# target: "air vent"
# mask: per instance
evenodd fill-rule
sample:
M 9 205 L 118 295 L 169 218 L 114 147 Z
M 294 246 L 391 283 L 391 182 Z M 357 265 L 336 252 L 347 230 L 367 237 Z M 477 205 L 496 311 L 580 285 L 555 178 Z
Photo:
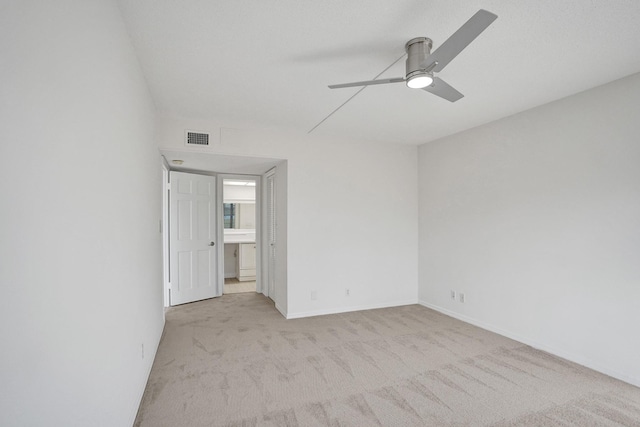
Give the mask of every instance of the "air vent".
M 189 146 L 193 145 L 198 146 L 209 146 L 209 134 L 205 133 L 189 131 L 186 131 L 186 145 Z

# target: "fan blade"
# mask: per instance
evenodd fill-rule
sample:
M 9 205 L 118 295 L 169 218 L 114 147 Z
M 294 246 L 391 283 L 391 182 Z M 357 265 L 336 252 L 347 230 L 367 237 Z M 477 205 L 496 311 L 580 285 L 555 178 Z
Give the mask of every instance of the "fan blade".
M 455 102 L 465 96 L 448 84 L 443 80 L 435 76 L 433 84 L 422 89 L 433 94 L 449 101 Z
M 398 77 L 400 78 L 394 78 L 374 80 L 357 82 L 341 84 L 331 85 L 327 86 L 332 89 L 350 87 L 365 86 L 381 84 L 397 83 L 406 81 L 404 80 L 406 79 Z
M 452 35 L 437 49 L 430 55 L 426 59 L 420 68 L 427 68 L 437 62 L 432 71 L 439 72 L 489 26 L 497 17 L 497 15 L 482 9 L 475 14 Z

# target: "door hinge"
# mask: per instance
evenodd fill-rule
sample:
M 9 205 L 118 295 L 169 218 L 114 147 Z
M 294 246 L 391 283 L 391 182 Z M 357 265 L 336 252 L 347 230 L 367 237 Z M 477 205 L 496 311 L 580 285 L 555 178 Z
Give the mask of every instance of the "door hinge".
M 167 183 L 166 188 L 168 189 L 166 190 L 171 190 L 171 183 Z

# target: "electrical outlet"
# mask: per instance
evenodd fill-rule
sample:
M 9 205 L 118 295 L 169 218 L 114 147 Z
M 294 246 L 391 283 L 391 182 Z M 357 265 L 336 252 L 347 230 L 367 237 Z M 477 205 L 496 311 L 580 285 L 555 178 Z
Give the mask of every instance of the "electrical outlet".
M 346 296 L 350 296 L 350 289 L 347 288 L 345 292 L 345 294 Z
M 453 290 L 451 290 L 450 293 L 451 299 L 455 301 L 456 297 L 456 292 Z
M 311 291 L 311 300 L 317 300 L 317 291 Z
M 461 303 L 465 303 L 465 294 L 463 293 L 459 293 L 459 300 Z

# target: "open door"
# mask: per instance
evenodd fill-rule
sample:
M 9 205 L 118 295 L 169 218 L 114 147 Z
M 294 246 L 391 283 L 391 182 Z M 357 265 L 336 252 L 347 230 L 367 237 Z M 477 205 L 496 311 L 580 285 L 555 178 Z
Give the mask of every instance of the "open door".
M 216 213 L 216 177 L 171 171 L 170 176 L 170 270 L 169 274 L 171 306 L 187 303 L 219 296 L 217 282 Z
M 276 208 L 275 199 L 276 195 L 275 180 L 275 173 L 272 171 L 266 175 L 266 229 L 268 247 L 267 260 L 267 293 L 270 298 L 275 301 L 276 263 Z

